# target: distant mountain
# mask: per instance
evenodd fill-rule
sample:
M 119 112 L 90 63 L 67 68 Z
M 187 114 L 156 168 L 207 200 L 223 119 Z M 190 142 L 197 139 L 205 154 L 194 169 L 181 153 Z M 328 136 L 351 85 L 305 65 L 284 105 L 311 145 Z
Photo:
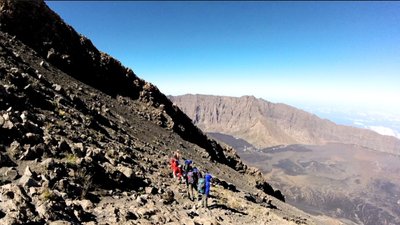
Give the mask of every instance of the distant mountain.
M 351 144 L 374 150 L 396 154 L 400 154 L 400 140 L 390 136 L 381 135 L 373 131 L 347 126 L 338 125 L 328 120 L 322 119 L 313 114 L 304 111 L 284 104 L 276 104 L 252 96 L 234 97 L 203 95 L 193 95 L 189 94 L 180 96 L 168 96 L 172 101 L 191 118 L 196 125 L 206 132 L 217 132 L 227 134 L 244 139 L 256 147 L 263 148 L 280 145 L 303 144 L 315 144 L 338 143 Z
M 289 203 L 309 213 L 327 215 L 341 219 L 345 218 L 357 224 L 371 225 L 382 224 L 400 224 L 399 198 L 400 194 L 400 179 L 398 175 L 400 171 L 400 157 L 393 154 L 371 150 L 357 145 L 351 144 L 303 145 L 298 144 L 283 146 L 277 146 L 261 149 L 255 148 L 244 139 L 221 133 L 209 132 L 208 135 L 222 143 L 232 146 L 237 152 L 241 159 L 249 165 L 257 167 L 268 178 L 269 182 L 283 191 Z

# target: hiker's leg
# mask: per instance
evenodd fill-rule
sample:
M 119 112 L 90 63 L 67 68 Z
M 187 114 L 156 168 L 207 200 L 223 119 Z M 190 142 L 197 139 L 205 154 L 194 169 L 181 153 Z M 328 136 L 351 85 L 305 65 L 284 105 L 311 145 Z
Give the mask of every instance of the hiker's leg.
M 189 184 L 190 188 L 189 186 L 190 190 L 190 200 L 192 200 L 193 202 L 194 198 L 193 188 L 193 184 Z
M 201 193 L 198 193 L 198 204 L 197 204 L 199 208 L 202 206 L 202 197 Z
M 196 194 L 198 200 L 199 198 L 200 193 L 198 191 L 197 184 L 193 184 L 194 191 Z
M 206 184 L 205 191 L 205 203 L 204 204 L 207 209 L 208 205 L 207 202 L 210 191 L 210 184 Z
M 188 185 L 186 185 L 186 189 L 187 193 L 189 199 L 191 200 L 190 190 L 190 186 Z
M 195 194 L 194 187 L 192 184 L 192 191 L 191 189 L 193 201 L 195 199 L 195 195 L 194 192 Z

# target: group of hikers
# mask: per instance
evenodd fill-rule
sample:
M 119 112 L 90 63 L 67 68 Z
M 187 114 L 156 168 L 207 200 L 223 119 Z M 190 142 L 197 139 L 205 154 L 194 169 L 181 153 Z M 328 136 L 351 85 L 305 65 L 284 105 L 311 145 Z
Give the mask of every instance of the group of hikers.
M 187 193 L 190 200 L 193 201 L 195 200 L 194 192 L 197 192 L 197 200 L 201 202 L 201 206 L 206 208 L 208 207 L 207 200 L 210 193 L 212 175 L 208 173 L 207 169 L 203 170 L 204 174 L 200 172 L 200 170 L 194 165 L 193 160 L 185 159 L 181 165 L 181 157 L 178 149 L 171 158 L 170 163 L 174 179 L 177 179 L 178 182 L 184 182 L 186 185 Z

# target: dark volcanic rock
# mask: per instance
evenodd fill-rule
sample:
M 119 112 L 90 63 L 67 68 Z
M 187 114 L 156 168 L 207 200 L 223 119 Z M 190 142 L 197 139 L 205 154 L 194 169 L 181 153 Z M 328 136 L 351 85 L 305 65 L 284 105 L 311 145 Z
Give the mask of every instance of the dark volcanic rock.
M 0 152 L 0 165 L 2 165 L 2 167 L 9 167 L 16 166 L 16 164 L 11 160 L 9 156 L 5 153 Z
M 271 186 L 271 185 L 266 182 L 257 182 L 257 183 L 256 187 L 261 190 L 265 193 L 272 196 L 277 197 L 275 198 L 279 199 L 284 202 L 285 200 L 285 198 L 282 193 L 278 190 L 274 190 Z

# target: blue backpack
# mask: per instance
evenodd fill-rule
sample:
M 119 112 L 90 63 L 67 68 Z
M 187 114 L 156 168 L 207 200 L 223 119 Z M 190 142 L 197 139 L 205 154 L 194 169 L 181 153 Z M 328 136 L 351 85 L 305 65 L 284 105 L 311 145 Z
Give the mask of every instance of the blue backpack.
M 185 160 L 184 171 L 186 174 L 188 172 L 192 163 L 192 160 Z
M 205 192 L 205 180 L 204 178 L 200 178 L 198 182 L 198 192 L 202 194 L 206 193 Z

